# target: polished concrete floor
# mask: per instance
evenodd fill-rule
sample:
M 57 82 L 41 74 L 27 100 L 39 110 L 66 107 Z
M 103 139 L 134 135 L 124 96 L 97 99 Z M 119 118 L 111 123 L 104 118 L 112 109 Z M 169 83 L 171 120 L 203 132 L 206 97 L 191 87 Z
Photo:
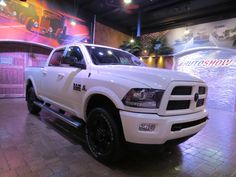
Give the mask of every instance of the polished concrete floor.
M 106 165 L 99 163 L 90 156 L 84 144 L 83 134 L 83 130 L 77 130 L 59 121 L 49 114 L 43 111 L 39 116 L 30 115 L 27 110 L 24 99 L 0 99 L 0 177 L 98 177 L 170 177 L 210 177 L 214 176 L 219 177 L 236 177 L 236 114 L 217 110 L 209 110 L 210 114 L 210 119 L 206 127 L 198 134 L 179 146 L 167 147 L 163 146 L 159 147 L 155 150 L 142 149 L 134 150 L 130 150 L 124 161 L 118 164 Z

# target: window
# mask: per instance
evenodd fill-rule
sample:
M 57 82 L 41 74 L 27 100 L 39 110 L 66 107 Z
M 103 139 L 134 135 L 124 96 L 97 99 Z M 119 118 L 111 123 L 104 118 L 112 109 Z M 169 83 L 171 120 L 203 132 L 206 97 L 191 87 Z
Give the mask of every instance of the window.
M 62 63 L 65 64 L 70 64 L 72 59 L 78 63 L 85 64 L 85 62 L 81 51 L 79 47 L 75 46 L 72 46 L 68 48 L 66 54 L 66 55 L 63 59 Z
M 140 59 L 129 53 L 119 50 L 109 48 L 93 46 L 86 46 L 87 49 L 91 57 L 94 64 L 99 65 L 122 65 L 141 66 L 145 66 L 145 64 L 144 63 L 140 61 Z
M 71 47 L 65 49 L 61 49 L 54 52 L 49 63 L 49 66 L 56 66 L 65 67 L 76 66 L 73 64 L 85 64 L 85 62 L 81 51 L 79 47 L 75 46 L 71 46 Z
M 55 51 L 52 56 L 49 63 L 49 66 L 60 66 L 61 61 L 63 57 L 64 50 L 57 50 L 59 51 Z

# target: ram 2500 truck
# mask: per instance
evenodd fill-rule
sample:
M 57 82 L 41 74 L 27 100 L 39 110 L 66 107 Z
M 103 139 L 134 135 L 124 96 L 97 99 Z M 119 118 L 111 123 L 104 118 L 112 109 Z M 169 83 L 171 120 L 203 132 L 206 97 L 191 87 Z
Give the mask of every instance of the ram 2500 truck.
M 44 68 L 27 67 L 25 72 L 26 84 L 26 99 L 29 112 L 33 114 L 39 114 L 41 107 L 55 114 L 64 121 L 75 127 L 84 126 L 86 140 L 91 153 L 97 160 L 105 162 L 109 161 L 118 160 L 124 153 L 125 145 L 127 142 L 137 144 L 163 144 L 171 140 L 187 139 L 201 130 L 206 125 L 208 114 L 205 109 L 207 94 L 207 86 L 202 80 L 184 73 L 169 70 L 149 68 L 136 57 L 134 55 L 118 49 L 103 46 L 88 44 L 72 44 L 56 48 L 51 53 Z

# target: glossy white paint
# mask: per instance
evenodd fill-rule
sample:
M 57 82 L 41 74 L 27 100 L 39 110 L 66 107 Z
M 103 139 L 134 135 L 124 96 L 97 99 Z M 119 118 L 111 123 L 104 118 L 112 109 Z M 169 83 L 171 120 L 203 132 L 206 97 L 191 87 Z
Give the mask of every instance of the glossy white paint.
M 157 114 L 137 113 L 124 111 L 120 111 L 120 115 L 122 122 L 123 130 L 125 138 L 127 142 L 143 144 L 164 144 L 166 141 L 180 138 L 192 135 L 198 132 L 204 127 L 206 123 L 199 124 L 199 125 L 188 128 L 183 129 L 179 131 L 171 131 L 171 127 L 173 124 L 180 123 L 188 122 L 198 120 L 207 116 L 208 116 L 208 113 L 204 110 L 199 112 L 191 114 L 172 116 L 164 117 L 166 116 L 160 116 Z M 155 124 L 155 130 L 151 132 L 143 131 L 139 131 L 138 127 L 142 123 L 148 123 Z
M 79 46 L 83 54 L 86 65 L 86 69 L 81 69 L 74 67 L 56 67 L 48 66 L 49 61 L 52 54 L 56 49 L 50 54 L 48 61 L 44 68 L 26 68 L 25 72 L 26 76 L 26 81 L 31 80 L 39 98 L 60 108 L 86 121 L 86 109 L 89 99 L 95 94 L 100 94 L 105 96 L 111 100 L 120 112 L 120 115 L 126 140 L 130 142 L 138 143 L 157 144 L 163 143 L 167 140 L 181 137 L 193 134 L 199 131 L 205 124 L 203 124 L 180 131 L 176 132 L 170 132 L 170 127 L 173 123 L 193 121 L 207 116 L 207 112 L 205 110 L 205 104 L 197 109 L 190 109 L 186 112 L 179 110 L 170 112 L 166 110 L 168 100 L 171 99 L 171 91 L 174 86 L 183 85 L 198 86 L 205 85 L 200 79 L 191 76 L 187 74 L 168 70 L 134 66 L 104 65 L 94 65 L 85 46 L 88 44 L 73 44 L 60 47 L 65 48 L 69 46 Z M 161 104 L 159 109 L 136 108 L 125 106 L 121 101 L 131 88 L 149 88 L 165 90 Z M 157 128 L 155 132 L 139 132 L 137 128 L 140 123 L 153 123 L 157 124 Z M 73 89 L 73 84 L 75 83 L 86 86 L 86 90 L 77 91 Z M 192 100 L 193 96 L 188 99 Z

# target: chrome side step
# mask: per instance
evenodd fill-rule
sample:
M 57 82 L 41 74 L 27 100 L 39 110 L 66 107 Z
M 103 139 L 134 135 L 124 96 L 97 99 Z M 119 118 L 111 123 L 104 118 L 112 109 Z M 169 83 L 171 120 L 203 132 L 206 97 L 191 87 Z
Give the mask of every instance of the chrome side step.
M 49 107 L 44 103 L 39 102 L 35 101 L 34 100 L 34 104 L 42 108 L 55 115 L 61 120 L 67 123 L 76 128 L 78 128 L 83 126 L 83 123 L 78 120 L 76 120 L 70 117 L 64 115 Z

